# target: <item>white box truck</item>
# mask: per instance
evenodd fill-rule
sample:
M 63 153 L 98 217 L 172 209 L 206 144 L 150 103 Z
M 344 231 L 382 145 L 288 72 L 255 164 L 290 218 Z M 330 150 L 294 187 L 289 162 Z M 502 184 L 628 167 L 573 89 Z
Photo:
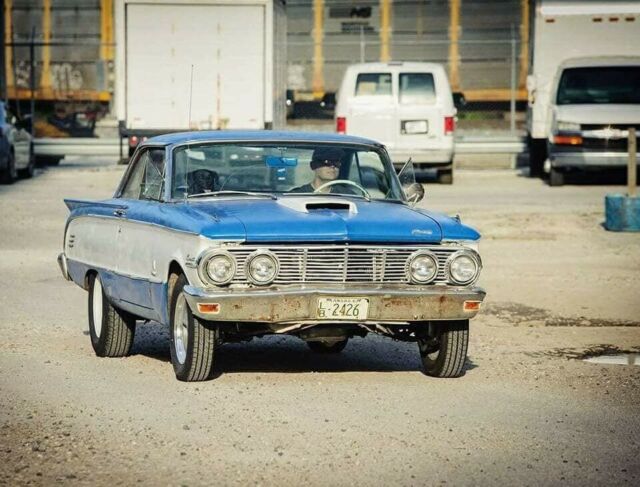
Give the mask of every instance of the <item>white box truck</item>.
M 284 129 L 286 113 L 286 16 L 284 0 L 236 0 L 232 2 L 211 0 L 115 0 L 116 58 L 116 108 L 121 138 L 129 138 L 129 156 L 142 138 L 173 131 L 225 129 Z
M 577 1 L 537 0 L 532 11 L 532 51 L 530 73 L 527 79 L 528 99 L 527 127 L 529 139 L 531 176 L 539 176 L 548 171 L 550 185 L 561 185 L 567 172 L 576 169 L 598 169 L 626 164 L 626 127 L 640 125 L 640 60 L 638 56 L 638 44 L 640 40 L 640 1 Z

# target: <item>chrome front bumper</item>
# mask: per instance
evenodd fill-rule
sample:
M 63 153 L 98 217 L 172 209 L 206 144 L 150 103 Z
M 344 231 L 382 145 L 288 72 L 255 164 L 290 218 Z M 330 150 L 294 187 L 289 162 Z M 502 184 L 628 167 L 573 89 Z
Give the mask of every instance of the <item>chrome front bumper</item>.
M 628 153 L 619 151 L 603 152 L 594 151 L 592 152 L 563 152 L 561 151 L 555 152 L 551 146 L 549 156 L 549 160 L 552 167 L 591 167 L 595 168 L 600 167 L 626 167 L 629 159 Z M 635 161 L 640 165 L 640 154 Z
M 264 289 L 205 289 L 192 286 L 185 286 L 184 291 L 188 304 L 195 315 L 205 320 L 272 323 L 325 322 L 317 317 L 318 299 L 322 297 L 342 297 L 367 298 L 369 302 L 368 318 L 364 322 L 405 323 L 415 321 L 440 320 L 459 320 L 473 318 L 479 309 L 465 310 L 465 301 L 482 302 L 486 294 L 482 288 L 476 287 L 465 288 L 461 287 L 439 286 L 422 287 L 416 286 L 359 286 L 355 287 L 337 286 L 316 286 L 289 285 Z M 206 304 L 217 305 L 217 312 L 202 313 L 199 308 Z

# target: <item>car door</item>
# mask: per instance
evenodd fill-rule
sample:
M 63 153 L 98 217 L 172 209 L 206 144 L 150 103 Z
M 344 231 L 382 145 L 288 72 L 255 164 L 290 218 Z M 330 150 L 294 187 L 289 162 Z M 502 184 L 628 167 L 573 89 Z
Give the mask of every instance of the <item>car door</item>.
M 123 187 L 119 197 L 126 208 L 119 216 L 116 244 L 116 272 L 120 277 L 121 285 L 118 291 L 118 299 L 126 305 L 135 306 L 137 314 L 152 319 L 159 319 L 154 310 L 151 294 L 152 285 L 162 281 L 161 276 L 157 275 L 157 264 L 155 260 L 154 249 L 157 245 L 160 231 L 158 225 L 154 223 L 155 217 L 161 212 L 165 165 L 163 148 L 144 148 L 139 153 L 134 162 L 127 181 Z
M 436 84 L 433 73 L 424 71 L 420 72 L 413 72 L 399 71 L 398 76 L 398 84 L 397 127 L 395 133 L 395 146 L 397 150 L 427 149 L 436 145 L 444 135 L 444 115 L 441 106 L 437 103 Z
M 395 144 L 395 118 L 396 110 L 395 93 L 392 71 L 381 71 L 379 72 L 361 72 L 356 75 L 354 95 L 349 98 L 347 118 L 347 134 L 352 135 L 363 136 L 381 142 L 389 148 L 393 148 Z

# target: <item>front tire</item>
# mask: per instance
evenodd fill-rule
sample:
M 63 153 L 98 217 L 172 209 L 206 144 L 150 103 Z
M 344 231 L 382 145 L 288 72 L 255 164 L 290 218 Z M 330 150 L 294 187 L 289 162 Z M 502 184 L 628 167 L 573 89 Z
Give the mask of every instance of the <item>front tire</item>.
M 418 344 L 425 374 L 430 376 L 444 378 L 452 378 L 462 376 L 468 348 L 469 320 L 463 320 L 459 321 L 437 322 L 429 325 L 429 335 L 418 338 Z
M 439 184 L 444 184 L 449 185 L 453 184 L 453 169 L 442 169 L 437 171 L 437 180 Z
M 170 347 L 171 359 L 177 380 L 189 382 L 206 380 L 211 377 L 217 352 L 216 348 L 219 344 L 219 328 L 214 324 L 201 320 L 194 316 L 186 300 L 183 289 L 187 282 L 185 276 L 181 274 L 176 281 L 170 301 L 170 336 Z
M 102 357 L 123 357 L 129 354 L 133 343 L 136 323 L 135 317 L 111 305 L 103 289 L 100 277 L 94 274 L 89 279 L 89 288 L 88 311 L 91 342 L 96 355 Z
M 15 165 L 15 157 L 14 153 L 13 148 L 9 154 L 7 162 L 7 166 L 4 172 L 0 174 L 0 181 L 4 184 L 12 184 L 16 181 L 18 176 L 17 171 Z

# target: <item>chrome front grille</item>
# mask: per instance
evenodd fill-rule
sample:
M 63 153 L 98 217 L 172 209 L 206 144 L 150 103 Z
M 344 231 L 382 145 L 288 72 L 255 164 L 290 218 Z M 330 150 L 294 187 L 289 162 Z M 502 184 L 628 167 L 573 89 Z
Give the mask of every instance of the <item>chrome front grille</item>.
M 446 261 L 450 255 L 460 249 L 459 247 L 425 246 L 420 247 L 394 246 L 375 246 L 337 245 L 331 246 L 320 245 L 303 247 L 281 246 L 250 246 L 228 247 L 224 249 L 235 257 L 237 262 L 237 271 L 231 283 L 247 283 L 245 266 L 248 256 L 257 250 L 269 250 L 277 256 L 280 266 L 274 284 L 310 283 L 408 283 L 407 266 L 409 257 L 418 250 L 429 250 L 436 255 L 438 262 L 438 273 L 434 284 L 447 282 L 446 271 Z

